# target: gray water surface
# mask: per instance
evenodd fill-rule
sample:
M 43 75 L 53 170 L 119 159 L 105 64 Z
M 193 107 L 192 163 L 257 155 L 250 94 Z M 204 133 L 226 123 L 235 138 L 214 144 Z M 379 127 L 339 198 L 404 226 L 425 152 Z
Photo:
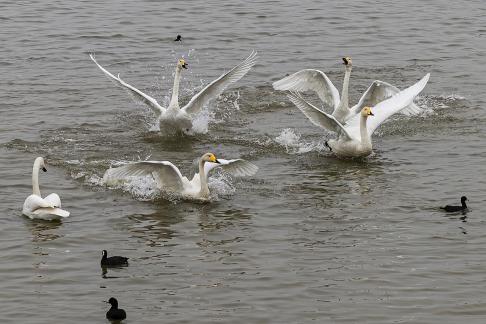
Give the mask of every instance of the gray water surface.
M 103 301 L 114 295 L 128 314 L 128 323 L 456 323 L 465 319 L 470 323 L 484 323 L 486 319 L 486 223 L 484 219 L 486 179 L 486 113 L 486 33 L 484 1 L 290 1 L 102 1 L 5 1 L 0 2 L 0 153 L 0 257 L 0 318 L 2 323 L 104 323 L 107 306 Z M 342 55 L 354 58 L 350 93 L 352 105 L 373 80 L 380 79 L 404 89 L 430 71 L 431 80 L 416 102 L 426 112 L 416 117 L 398 116 L 381 127 L 373 138 L 375 154 L 361 161 L 335 159 L 321 144 L 331 135 L 312 125 L 286 98 L 271 88 L 271 82 L 303 68 L 316 68 L 326 72 L 339 90 L 343 79 Z M 92 51 L 102 65 L 167 105 L 176 61 L 183 55 L 191 66 L 181 80 L 182 102 L 186 102 L 197 90 L 245 58 L 254 49 L 259 52 L 259 62 L 249 74 L 208 107 L 208 133 L 168 139 L 152 131 L 153 117 L 146 108 L 108 80 L 87 56 Z M 110 191 L 99 179 L 111 164 L 142 159 L 170 160 L 188 175 L 195 171 L 193 161 L 208 150 L 223 158 L 245 157 L 261 168 L 255 177 L 238 179 L 219 174 L 212 180 L 213 200 L 205 204 L 163 198 L 146 185 Z M 30 192 L 32 163 L 36 156 L 45 156 L 50 170 L 40 178 L 42 193 L 58 192 L 71 216 L 62 222 L 31 221 L 20 214 L 23 201 Z M 102 272 L 99 263 L 102 249 L 130 258 L 130 267 Z M 458 202 L 461 195 L 469 196 L 471 212 L 445 215 L 437 206 Z M 172 42 L 177 34 L 183 35 L 183 43 Z

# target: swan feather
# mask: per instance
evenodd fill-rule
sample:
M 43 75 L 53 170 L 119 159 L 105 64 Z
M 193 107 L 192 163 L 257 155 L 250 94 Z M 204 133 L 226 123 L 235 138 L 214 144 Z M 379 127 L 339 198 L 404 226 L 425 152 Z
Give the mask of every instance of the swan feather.
M 308 102 L 298 93 L 294 92 L 289 93 L 291 94 L 287 94 L 288 97 L 296 107 L 300 109 L 303 114 L 315 125 L 325 129 L 333 131 L 338 133 L 342 133 L 350 139 L 356 138 L 350 135 L 346 128 L 333 116 L 324 112 Z
M 209 84 L 191 99 L 182 109 L 184 111 L 188 114 L 193 114 L 197 113 L 212 99 L 218 97 L 230 84 L 239 80 L 256 64 L 257 52 L 253 51 L 245 60 L 233 68 L 228 72 L 221 75 L 220 77 Z
M 167 110 L 159 104 L 154 98 L 148 95 L 136 88 L 127 83 L 121 79 L 119 75 L 115 76 L 99 64 L 96 60 L 93 54 L 89 54 L 91 60 L 100 68 L 103 73 L 120 85 L 127 89 L 138 98 L 140 99 L 152 109 L 154 113 L 158 116 L 165 112 Z
M 430 72 L 415 84 L 372 107 L 373 116 L 367 120 L 367 130 L 370 137 L 376 129 L 386 120 L 394 114 L 399 112 L 412 103 L 414 99 L 425 87 L 430 77 Z M 345 124 L 345 128 L 349 134 L 350 134 L 354 137 L 360 138 L 360 114 L 356 114 Z
M 273 88 L 276 90 L 306 91 L 310 90 L 316 92 L 321 100 L 327 105 L 332 108 L 337 108 L 340 101 L 339 92 L 324 72 L 314 69 L 304 69 L 286 77 L 273 83 Z
M 124 181 L 129 177 L 139 177 L 148 175 L 152 175 L 159 187 L 175 191 L 181 191 L 184 189 L 183 182 L 184 177 L 182 175 L 180 171 L 175 165 L 168 161 L 144 161 L 140 162 L 136 162 L 127 164 L 119 167 L 108 169 L 105 173 L 103 179 L 104 182 L 109 185 Z

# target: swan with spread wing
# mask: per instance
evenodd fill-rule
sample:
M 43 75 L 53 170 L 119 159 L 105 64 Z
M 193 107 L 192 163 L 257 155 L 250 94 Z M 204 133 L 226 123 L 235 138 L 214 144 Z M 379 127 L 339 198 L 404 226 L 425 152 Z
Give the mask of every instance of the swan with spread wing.
M 104 183 L 110 186 L 125 182 L 132 177 L 152 176 L 160 190 L 171 193 L 175 193 L 185 198 L 203 200 L 208 200 L 210 195 L 208 184 L 208 177 L 211 170 L 219 168 L 235 176 L 249 176 L 253 175 L 258 171 L 258 167 L 251 162 L 241 159 L 226 160 L 222 159 L 217 159 L 213 153 L 205 153 L 198 161 L 199 172 L 195 174 L 191 180 L 181 174 L 180 170 L 173 164 L 168 161 L 144 161 L 131 163 L 118 167 L 108 169 L 105 173 L 103 179 Z
M 310 91 L 315 91 L 325 106 L 331 107 L 333 110 L 331 115 L 338 121 L 343 124 L 360 113 L 365 106 L 374 106 L 381 102 L 400 92 L 400 90 L 394 86 L 383 81 L 375 80 L 364 93 L 357 104 L 353 107 L 349 107 L 348 91 L 349 87 L 349 81 L 352 69 L 352 59 L 344 56 L 343 60 L 345 67 L 345 72 L 341 95 L 340 97 L 339 92 L 324 72 L 313 69 L 305 69 L 297 72 L 273 83 L 274 90 L 287 90 L 295 92 Z M 407 115 L 416 115 L 422 110 L 412 102 L 400 111 Z
M 295 92 L 291 92 L 288 97 L 304 114 L 312 123 L 322 128 L 336 132 L 338 135 L 337 139 L 331 139 L 325 143 L 338 157 L 362 157 L 371 154 L 372 150 L 372 144 L 371 137 L 374 131 L 385 121 L 390 117 L 404 109 L 411 104 L 413 100 L 424 88 L 431 74 L 427 74 L 417 83 L 370 108 L 367 106 L 361 109 L 360 113 L 349 119 L 344 125 L 334 116 L 326 113 L 308 102 L 299 94 Z
M 59 195 L 55 193 L 50 194 L 43 199 L 41 195 L 39 185 L 39 170 L 47 171 L 43 157 L 37 157 L 34 162 L 32 176 L 32 180 L 33 194 L 27 197 L 23 205 L 22 213 L 31 219 L 56 220 L 68 217 L 70 214 L 68 211 L 61 209 L 61 201 Z
M 209 101 L 216 98 L 231 84 L 241 79 L 256 63 L 257 53 L 254 51 L 243 61 L 206 86 L 189 101 L 182 109 L 179 105 L 179 87 L 182 70 L 188 68 L 188 65 L 184 59 L 179 59 L 176 67 L 171 99 L 167 108 L 161 106 L 155 99 L 121 79 L 120 75 L 116 76 L 111 73 L 99 64 L 92 53 L 90 56 L 91 60 L 100 68 L 103 73 L 147 104 L 155 114 L 157 116 L 161 132 L 167 134 L 171 134 L 179 132 L 188 132 L 192 129 L 194 117 L 198 114 Z

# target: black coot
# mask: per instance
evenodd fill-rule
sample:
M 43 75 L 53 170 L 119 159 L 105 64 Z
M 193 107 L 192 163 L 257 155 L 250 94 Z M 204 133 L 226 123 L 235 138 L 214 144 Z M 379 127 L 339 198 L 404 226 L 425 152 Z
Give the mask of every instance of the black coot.
M 126 313 L 123 309 L 119 309 L 118 306 L 118 302 L 116 298 L 112 297 L 108 300 L 109 305 L 111 303 L 111 307 L 106 314 L 106 318 L 109 320 L 116 321 L 120 321 L 126 319 Z
M 441 209 L 445 210 L 447 212 L 455 212 L 467 210 L 467 208 L 466 201 L 468 200 L 466 196 L 462 196 L 461 199 L 461 206 L 453 205 L 446 205 L 445 207 L 441 207 Z
M 103 249 L 102 253 L 101 266 L 105 267 L 114 266 L 124 266 L 128 265 L 128 258 L 120 256 L 116 256 L 108 257 L 107 255 L 107 251 Z

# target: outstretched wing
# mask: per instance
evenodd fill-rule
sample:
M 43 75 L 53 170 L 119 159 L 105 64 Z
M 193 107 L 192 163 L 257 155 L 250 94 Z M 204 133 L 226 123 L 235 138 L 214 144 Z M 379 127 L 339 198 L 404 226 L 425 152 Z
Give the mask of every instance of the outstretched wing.
M 204 172 L 207 177 L 209 173 L 212 169 L 219 167 L 223 169 L 226 172 L 230 173 L 231 175 L 241 177 L 246 176 L 250 176 L 254 175 L 258 171 L 258 167 L 254 164 L 250 162 L 243 159 L 234 159 L 232 160 L 218 159 L 219 163 L 206 162 L 204 165 Z
M 372 107 L 385 100 L 400 92 L 398 88 L 388 83 L 383 81 L 375 80 L 364 93 L 357 104 L 351 108 L 351 117 L 361 112 L 362 108 L 366 106 Z M 411 116 L 419 114 L 422 110 L 418 107 L 412 102 L 411 104 L 399 111 L 403 114 Z
M 155 99 L 150 96 L 146 94 L 122 80 L 119 76 L 115 76 L 108 71 L 99 64 L 95 59 L 93 54 L 89 54 L 91 59 L 102 71 L 106 75 L 113 80 L 130 91 L 134 95 L 141 100 L 151 108 L 157 116 L 163 113 L 166 109 L 161 106 Z
M 406 89 L 394 95 L 390 98 L 379 103 L 370 109 L 374 115 L 367 118 L 367 126 L 368 134 L 371 136 L 378 126 L 394 114 L 399 112 L 412 103 L 414 99 L 425 87 L 430 77 L 430 72 L 420 80 L 420 81 Z M 346 130 L 351 133 L 359 132 L 361 114 L 355 114 L 345 125 Z
M 239 80 L 256 64 L 257 52 L 253 51 L 245 60 L 233 68 L 228 72 L 222 75 L 208 85 L 191 99 L 182 109 L 189 114 L 194 114 L 198 112 L 212 99 L 218 97 L 230 84 Z
M 317 93 L 320 99 L 328 106 L 334 109 L 339 105 L 340 100 L 338 91 L 336 88 L 326 75 L 326 74 L 321 71 L 313 69 L 304 69 L 273 83 L 274 90 L 306 91 L 311 90 Z
M 300 109 L 309 120 L 315 125 L 323 128 L 327 130 L 335 132 L 340 134 L 342 133 L 346 135 L 349 139 L 353 138 L 346 130 L 340 122 L 333 116 L 324 112 L 316 107 L 309 103 L 304 99 L 297 92 L 293 92 L 287 95 L 289 99 L 293 102 L 296 107 Z
M 110 185 L 125 181 L 129 177 L 133 177 L 151 175 L 153 176 L 160 188 L 176 191 L 181 191 L 183 188 L 182 175 L 177 167 L 170 162 L 166 161 L 144 161 L 140 162 L 130 163 L 121 167 L 111 168 L 106 171 L 103 178 L 104 183 Z

